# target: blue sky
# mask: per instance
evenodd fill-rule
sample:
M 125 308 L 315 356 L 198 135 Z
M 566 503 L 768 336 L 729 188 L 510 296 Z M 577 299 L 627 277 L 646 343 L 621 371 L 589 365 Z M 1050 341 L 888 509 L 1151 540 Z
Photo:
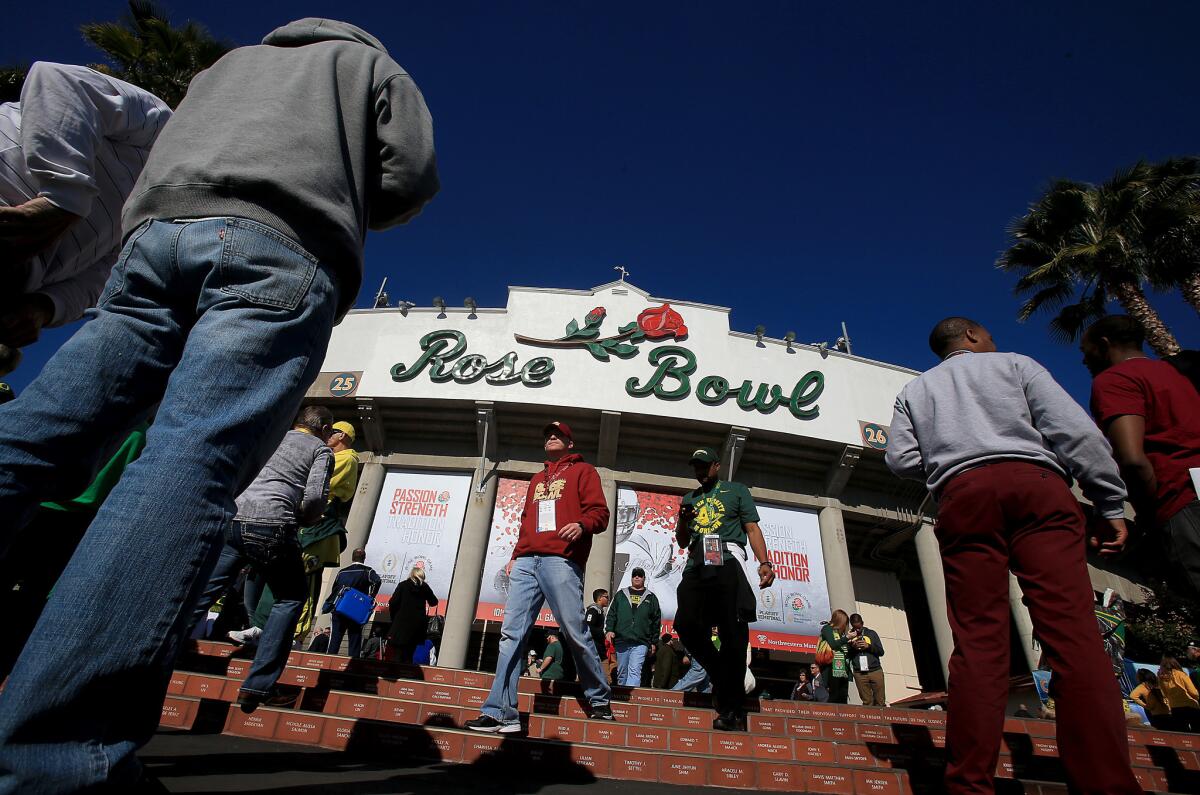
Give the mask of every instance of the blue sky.
M 507 285 L 585 288 L 611 281 L 617 263 L 629 267 L 631 282 L 655 295 L 730 306 L 737 331 L 764 324 L 772 337 L 793 329 L 801 341 L 834 340 L 844 319 L 860 355 L 922 369 L 934 363 L 924 343 L 932 323 L 948 314 L 967 314 L 989 325 L 1001 346 L 1037 357 L 1082 402 L 1090 384 L 1076 348 L 1049 340 L 1045 316 L 1018 325 L 1011 277 L 993 269 L 1008 225 L 1054 176 L 1096 181 L 1139 159 L 1196 153 L 1200 114 L 1195 97 L 1200 6 L 1191 3 L 917 4 L 522 2 L 346 2 L 311 2 L 167 3 L 175 21 L 193 18 L 234 43 L 253 43 L 278 24 L 303 16 L 338 16 L 372 31 L 416 78 L 433 113 L 443 190 L 410 226 L 369 238 L 363 307 L 385 275 L 390 295 L 428 306 L 435 294 L 456 305 L 470 294 L 483 306 L 504 305 Z M 71 1 L 21 5 L 6 14 L 4 61 L 96 61 L 76 31 L 81 22 L 119 16 L 122 3 Z M 1185 347 L 1200 347 L 1200 319 L 1177 295 L 1151 298 Z M 20 391 L 71 328 L 48 332 L 9 380 Z

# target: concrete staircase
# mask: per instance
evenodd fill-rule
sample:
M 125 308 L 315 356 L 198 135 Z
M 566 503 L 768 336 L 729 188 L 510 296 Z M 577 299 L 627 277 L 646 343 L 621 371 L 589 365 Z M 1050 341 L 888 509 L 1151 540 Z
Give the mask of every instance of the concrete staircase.
M 519 708 L 527 719 L 525 736 L 480 735 L 460 727 L 477 715 L 493 676 L 475 671 L 409 666 L 294 651 L 279 685 L 294 698 L 289 707 L 262 707 L 247 716 L 233 703 L 250 662 L 230 644 L 201 642 L 181 660 L 163 706 L 161 726 L 310 745 L 387 758 L 428 760 L 496 767 L 510 772 L 530 765 L 605 778 L 776 791 L 887 795 L 938 791 L 944 766 L 944 713 L 766 700 L 751 702 L 748 733 L 713 732 L 708 696 L 649 689 L 615 688 L 613 706 L 616 723 L 588 720 L 573 684 L 551 691 L 538 680 L 522 678 Z M 1051 721 L 1009 719 L 997 771 L 1000 793 L 1067 793 Z M 1185 734 L 1129 729 L 1130 752 L 1136 774 L 1147 791 L 1200 792 L 1200 738 Z

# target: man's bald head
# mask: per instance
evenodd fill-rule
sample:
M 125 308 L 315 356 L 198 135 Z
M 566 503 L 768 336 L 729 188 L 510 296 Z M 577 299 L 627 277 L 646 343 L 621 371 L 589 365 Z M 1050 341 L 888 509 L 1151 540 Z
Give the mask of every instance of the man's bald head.
M 976 352 L 994 352 L 996 348 L 990 334 L 985 327 L 975 321 L 965 317 L 953 316 L 944 319 L 935 325 L 929 336 L 929 346 L 933 353 L 942 359 L 955 350 L 970 350 Z

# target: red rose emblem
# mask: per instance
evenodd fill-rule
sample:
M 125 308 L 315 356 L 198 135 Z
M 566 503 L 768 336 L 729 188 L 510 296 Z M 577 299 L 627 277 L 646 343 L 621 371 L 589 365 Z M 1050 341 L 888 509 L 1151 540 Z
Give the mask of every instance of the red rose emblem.
M 637 319 L 638 326 L 647 338 L 654 340 L 672 337 L 678 340 L 685 338 L 688 332 L 681 315 L 665 303 L 660 307 L 648 309 L 641 312 Z
M 605 318 L 606 314 L 606 309 L 603 307 L 596 307 L 585 316 L 585 326 L 592 326 L 597 324 Z

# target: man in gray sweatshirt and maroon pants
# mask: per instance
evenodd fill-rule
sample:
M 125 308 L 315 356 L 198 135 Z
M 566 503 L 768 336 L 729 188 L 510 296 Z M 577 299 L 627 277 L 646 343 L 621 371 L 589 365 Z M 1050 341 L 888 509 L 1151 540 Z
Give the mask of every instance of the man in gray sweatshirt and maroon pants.
M 949 616 L 955 640 L 949 675 L 946 788 L 950 793 L 991 793 L 1008 695 L 1009 649 L 1009 569 L 1019 578 L 1035 628 L 1053 670 L 1051 689 L 1057 705 L 1057 743 L 1070 783 L 1082 793 L 1142 793 L 1132 772 L 1119 689 L 1096 628 L 1085 546 L 1086 520 L 1068 485 L 1073 476 L 1096 508 L 1095 535 L 1087 540 L 1103 554 L 1119 553 L 1126 540 L 1123 507 L 1126 491 L 1106 441 L 1085 413 L 1036 361 L 1018 354 L 999 353 L 987 329 L 966 318 L 951 317 L 938 324 L 930 335 L 930 347 L 943 362 L 904 387 L 896 402 L 885 461 L 898 476 L 925 481 L 939 503 L 936 531 L 943 559 Z

